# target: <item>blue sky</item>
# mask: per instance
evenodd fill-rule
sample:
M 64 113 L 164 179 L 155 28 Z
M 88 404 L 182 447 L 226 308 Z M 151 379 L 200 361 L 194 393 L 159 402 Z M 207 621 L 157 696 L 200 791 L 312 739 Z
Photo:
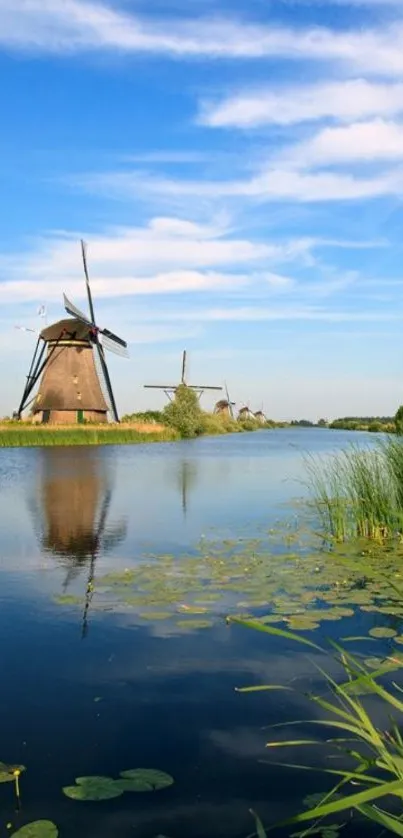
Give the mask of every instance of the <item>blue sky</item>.
M 86 304 L 78 239 L 86 238 L 98 320 L 128 340 L 131 359 L 111 358 L 111 371 L 121 412 L 161 406 L 164 396 L 142 389 L 143 383 L 175 383 L 179 378 L 181 349 L 188 348 L 190 381 L 217 384 L 227 381 L 232 399 L 277 418 L 391 414 L 403 400 L 403 208 L 403 13 L 400 0 L 248 0 L 171 0 L 104 2 L 81 0 L 0 0 L 1 131 L 0 136 L 0 309 L 3 374 L 0 413 L 9 414 L 17 406 L 33 347 L 33 335 L 14 326 L 39 328 L 38 306 L 46 303 L 49 321 L 62 315 L 62 290 L 82 307 Z

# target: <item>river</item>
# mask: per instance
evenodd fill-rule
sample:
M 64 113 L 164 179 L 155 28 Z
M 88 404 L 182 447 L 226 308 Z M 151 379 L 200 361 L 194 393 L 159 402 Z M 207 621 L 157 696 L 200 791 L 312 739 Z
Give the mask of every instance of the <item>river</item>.
M 267 725 L 312 716 L 302 691 L 318 679 L 306 654 L 289 642 L 225 623 L 226 612 L 243 609 L 242 573 L 254 572 L 244 568 L 230 580 L 223 553 L 240 543 L 253 553 L 262 539 L 282 540 L 284 527 L 298 528 L 305 511 L 301 499 L 306 496 L 304 453 L 326 456 L 352 442 L 373 443 L 373 435 L 313 429 L 290 429 L 226 436 L 179 443 L 96 448 L 1 449 L 0 568 L 1 761 L 27 766 L 21 778 L 21 810 L 17 813 L 11 784 L 1 784 L 0 834 L 41 818 L 56 822 L 63 838 L 245 838 L 255 827 L 248 810 L 254 809 L 268 826 L 301 808 L 303 796 L 325 788 L 322 777 L 268 765 Z M 158 769 L 174 777 L 174 785 L 149 793 L 127 792 L 111 800 L 83 802 L 68 798 L 61 791 L 78 777 L 100 775 L 117 778 L 121 771 L 138 768 Z M 355 616 L 322 625 L 312 637 L 363 634 L 375 617 L 358 611 Z M 301 692 L 242 694 L 234 688 L 257 683 L 287 683 L 297 678 Z M 142 566 L 140 588 L 130 571 Z M 299 762 L 302 755 L 286 752 L 287 761 Z M 324 764 L 325 755 L 316 756 L 317 763 Z M 253 588 L 249 576 L 244 588 Z

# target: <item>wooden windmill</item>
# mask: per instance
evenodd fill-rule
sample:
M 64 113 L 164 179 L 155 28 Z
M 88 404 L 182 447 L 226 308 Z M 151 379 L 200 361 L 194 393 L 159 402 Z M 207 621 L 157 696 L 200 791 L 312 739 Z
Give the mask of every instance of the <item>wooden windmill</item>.
M 147 389 L 156 389 L 163 390 L 168 399 L 172 401 L 175 396 L 179 386 L 185 386 L 197 392 L 200 399 L 205 390 L 222 391 L 222 386 L 202 385 L 189 385 L 186 381 L 187 352 L 184 349 L 182 359 L 182 370 L 180 383 L 176 385 L 158 385 L 154 384 L 150 385 L 143 385 Z
M 232 420 L 234 417 L 234 412 L 235 402 L 231 401 L 229 394 L 228 388 L 225 382 L 226 399 L 222 399 L 218 401 L 215 405 L 214 409 L 214 413 L 218 415 L 230 417 Z
M 87 266 L 85 243 L 81 242 L 82 254 L 89 309 L 89 317 L 82 312 L 64 295 L 65 310 L 71 316 L 42 329 L 39 335 L 20 404 L 16 415 L 20 419 L 25 408 L 31 405 L 34 421 L 67 424 L 86 421 L 106 422 L 109 409 L 115 422 L 119 420 L 104 350 L 127 356 L 127 343 L 107 329 L 99 327 L 96 322 Z M 37 396 L 31 397 L 39 380 Z
M 113 524 L 108 521 L 112 492 L 111 482 L 94 450 L 81 448 L 75 452 L 65 448 L 50 448 L 43 451 L 39 488 L 35 494 L 35 501 L 31 504 L 36 518 L 40 523 L 38 536 L 43 550 L 53 555 L 66 571 L 63 587 L 64 592 L 83 570 L 87 570 L 82 626 L 83 637 L 87 634 L 89 610 L 93 596 L 96 561 L 100 553 L 105 554 L 123 540 L 126 534 L 126 522 Z

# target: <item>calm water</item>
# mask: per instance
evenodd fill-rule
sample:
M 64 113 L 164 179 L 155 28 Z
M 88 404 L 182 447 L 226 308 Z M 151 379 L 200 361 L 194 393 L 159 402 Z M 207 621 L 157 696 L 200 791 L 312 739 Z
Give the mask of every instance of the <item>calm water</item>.
M 254 830 L 248 810 L 253 807 L 268 825 L 298 809 L 305 794 L 325 788 L 323 777 L 270 767 L 264 745 L 271 734 L 264 727 L 279 721 L 311 717 L 312 710 L 304 699 L 277 693 L 238 694 L 233 687 L 256 683 L 283 683 L 295 678 L 311 689 L 317 676 L 306 655 L 293 645 L 225 623 L 223 605 L 213 613 L 213 627 L 183 631 L 169 619 L 143 620 L 135 608 L 98 609 L 90 588 L 93 579 L 107 572 L 133 567 L 147 555 L 171 554 L 179 564 L 203 540 L 261 537 L 279 521 L 296 520 L 302 511 L 293 501 L 305 494 L 303 452 L 329 453 L 352 442 L 351 434 L 321 430 L 286 430 L 160 445 L 100 448 L 0 450 L 1 505 L 0 510 L 1 557 L 0 618 L 1 713 L 0 760 L 27 765 L 28 770 L 22 779 L 22 812 L 16 815 L 11 785 L 0 785 L 2 835 L 8 821 L 15 827 L 33 819 L 48 818 L 59 824 L 63 838 L 149 838 L 160 835 L 174 838 L 243 838 Z M 60 789 L 84 775 L 117 776 L 124 768 L 155 767 L 174 775 L 175 785 L 156 794 L 128 794 L 112 801 L 81 803 L 66 799 Z M 367 632 L 373 615 L 361 614 L 344 622 L 350 634 Z M 85 605 L 60 606 L 58 596 L 82 596 Z M 341 636 L 341 622 L 326 624 L 326 635 Z M 285 753 L 289 761 L 299 761 L 300 755 Z M 355 434 L 354 442 L 372 437 Z

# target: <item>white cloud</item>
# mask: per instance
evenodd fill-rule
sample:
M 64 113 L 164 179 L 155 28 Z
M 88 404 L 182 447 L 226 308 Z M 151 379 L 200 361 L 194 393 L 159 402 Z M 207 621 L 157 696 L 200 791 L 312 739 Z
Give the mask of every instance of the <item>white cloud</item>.
M 365 68 L 369 73 L 403 74 L 403 24 L 398 21 L 387 27 L 352 31 L 332 30 L 324 27 L 290 28 L 259 23 L 249 23 L 229 18 L 173 18 L 142 17 L 120 10 L 101 2 L 86 2 L 82 0 L 0 0 L 0 44 L 7 48 L 22 51 L 72 54 L 97 50 L 156 54 L 177 57 L 191 57 L 251 59 L 270 57 L 300 58 L 324 61 L 335 60 L 357 68 Z
M 279 156 L 281 160 L 285 160 L 287 165 L 298 167 L 320 166 L 352 162 L 365 163 L 369 161 L 378 161 L 399 160 L 403 159 L 403 125 L 395 122 L 386 122 L 380 119 L 369 122 L 361 122 L 352 124 L 348 126 L 326 127 L 309 140 L 298 144 L 281 152 Z M 398 180 L 401 189 L 401 175 Z M 389 182 L 392 188 L 393 183 Z
M 263 243 L 231 236 L 231 231 L 222 219 L 207 225 L 180 218 L 155 218 L 143 227 L 123 228 L 88 237 L 88 260 L 94 294 L 99 298 L 117 298 L 142 295 L 177 294 L 226 291 L 233 292 L 260 278 L 267 288 L 284 289 L 292 284 L 290 277 L 271 271 L 272 267 L 297 260 L 313 262 L 314 239 L 306 239 Z M 76 300 L 85 297 L 79 238 L 60 232 L 56 235 L 39 239 L 30 250 L 14 254 L 0 255 L 0 301 L 6 303 L 59 300 L 63 290 Z
M 202 102 L 199 121 L 203 124 L 213 127 L 228 127 L 247 128 L 270 124 L 287 125 L 330 117 L 342 121 L 358 120 L 366 117 L 382 115 L 389 116 L 403 112 L 403 83 L 390 84 L 372 83 L 363 79 L 336 81 L 304 87 L 300 86 L 286 87 L 282 89 L 263 89 L 252 93 L 238 93 L 216 103 Z
M 374 176 L 360 177 L 348 173 L 322 172 L 295 172 L 294 154 L 291 168 L 288 158 L 283 166 L 267 166 L 252 178 L 235 180 L 208 180 L 172 179 L 149 176 L 144 177 L 135 173 L 109 173 L 97 175 L 88 175 L 77 180 L 77 185 L 83 189 L 125 199 L 138 198 L 139 194 L 163 198 L 207 198 L 211 200 L 243 198 L 262 201 L 292 201 L 302 203 L 345 200 L 353 200 L 400 194 L 403 188 L 403 174 L 399 171 L 388 171 Z M 290 148 L 286 156 L 290 158 Z

